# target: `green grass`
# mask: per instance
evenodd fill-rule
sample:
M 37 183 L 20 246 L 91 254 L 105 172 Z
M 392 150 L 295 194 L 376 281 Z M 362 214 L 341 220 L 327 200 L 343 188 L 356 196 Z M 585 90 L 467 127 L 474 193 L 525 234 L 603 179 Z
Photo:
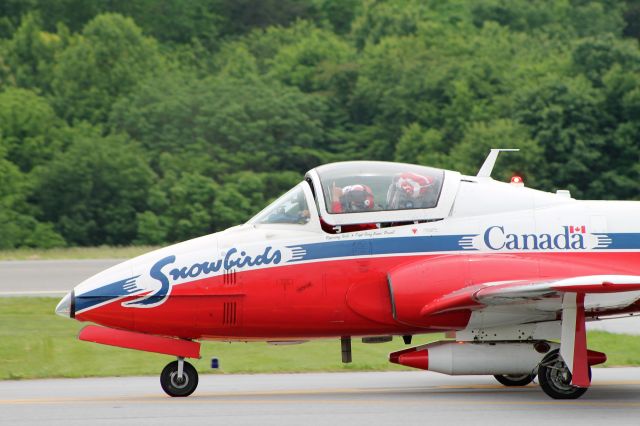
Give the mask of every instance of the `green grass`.
M 137 256 L 158 248 L 151 246 L 142 246 L 120 247 L 101 246 L 99 247 L 79 247 L 46 249 L 38 249 L 24 248 L 12 250 L 0 250 L 0 260 L 39 260 L 84 259 L 125 259 Z
M 593 331 L 588 333 L 588 345 L 590 349 L 598 350 L 607 354 L 608 361 L 603 366 L 636 366 L 640 365 L 640 336 L 625 335 L 608 333 L 599 331 Z
M 157 375 L 173 357 L 100 345 L 76 340 L 77 333 L 85 324 L 56 316 L 53 312 L 58 299 L 46 298 L 0 298 L 0 379 L 138 375 Z M 388 353 L 406 347 L 399 338 L 384 344 L 363 344 L 354 339 L 353 350 L 353 364 L 342 364 L 340 360 L 340 344 L 337 339 L 316 341 L 292 346 L 274 346 L 263 343 L 227 343 L 207 342 L 203 344 L 201 360 L 192 360 L 199 372 L 210 372 L 209 361 L 212 356 L 220 358 L 221 373 L 301 372 L 322 371 L 368 371 L 401 370 L 406 368 L 387 362 Z M 640 365 L 640 337 L 608 334 L 603 332 L 593 332 L 589 334 L 589 347 L 607 353 L 610 359 L 605 366 Z M 413 339 L 415 344 L 442 339 L 441 333 Z

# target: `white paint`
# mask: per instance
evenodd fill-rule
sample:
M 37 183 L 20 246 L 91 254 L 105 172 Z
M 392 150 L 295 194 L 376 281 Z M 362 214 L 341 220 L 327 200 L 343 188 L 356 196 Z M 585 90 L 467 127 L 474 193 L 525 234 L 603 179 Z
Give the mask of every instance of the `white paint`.
M 531 373 L 537 366 L 545 355 L 535 351 L 533 343 L 464 343 L 445 341 L 441 341 L 419 347 L 428 351 L 428 370 L 451 375 L 471 375 L 520 374 Z M 550 342 L 551 349 L 556 349 L 558 345 Z
M 559 339 L 561 334 L 560 321 L 546 321 L 526 324 L 512 325 L 508 325 L 500 327 L 467 329 L 456 332 L 456 341 L 525 341 L 538 340 Z
M 491 149 L 483 164 L 477 174 L 477 178 L 478 177 L 490 178 L 493 169 L 498 156 L 500 152 L 516 152 L 520 150 L 518 149 L 508 148 L 510 149 Z
M 565 293 L 563 300 L 562 317 L 560 354 L 562 357 L 570 372 L 573 372 L 575 342 L 577 314 L 577 293 Z

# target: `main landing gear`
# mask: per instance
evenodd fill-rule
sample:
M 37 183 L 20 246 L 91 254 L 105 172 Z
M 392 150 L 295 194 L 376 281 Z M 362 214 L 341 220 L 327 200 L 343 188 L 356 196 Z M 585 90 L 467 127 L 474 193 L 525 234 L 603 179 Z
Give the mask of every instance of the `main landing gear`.
M 198 384 L 198 374 L 195 368 L 189 363 L 184 361 L 184 358 L 179 357 L 178 360 L 170 363 L 164 368 L 160 376 L 160 381 L 162 388 L 169 396 L 176 397 L 185 397 L 191 395 L 195 390 Z
M 558 348 L 546 354 L 538 366 L 537 373 L 540 386 L 545 393 L 552 398 L 557 399 L 577 399 L 586 392 L 588 388 L 571 385 L 572 377 L 568 367 L 560 355 Z M 521 375 L 494 375 L 497 381 L 506 386 L 525 386 L 532 382 L 537 374 L 523 374 Z M 589 367 L 588 374 L 591 379 L 591 368 Z
M 587 387 L 579 387 L 571 385 L 572 376 L 567 366 L 561 357 L 558 350 L 553 350 L 546 355 L 541 362 L 538 368 L 538 373 L 540 385 L 544 392 L 553 399 L 577 399 L 587 391 Z M 591 379 L 591 368 L 589 367 L 588 371 L 589 379 Z
M 494 375 L 494 378 L 500 383 L 505 386 L 512 387 L 521 386 L 525 386 L 532 382 L 536 376 L 535 374 L 523 374 L 521 375 Z

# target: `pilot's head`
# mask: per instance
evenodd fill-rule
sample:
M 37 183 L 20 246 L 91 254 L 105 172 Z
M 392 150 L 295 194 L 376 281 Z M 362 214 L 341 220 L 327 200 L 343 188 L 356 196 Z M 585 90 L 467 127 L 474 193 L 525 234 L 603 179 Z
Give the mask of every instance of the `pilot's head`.
M 407 209 L 431 207 L 429 198 L 432 193 L 432 187 L 435 180 L 431 177 L 409 172 L 396 174 L 393 179 L 392 183 L 389 188 L 387 195 L 387 204 L 390 209 Z
M 358 212 L 369 211 L 374 208 L 374 197 L 370 188 L 366 185 L 356 184 L 358 185 L 352 185 L 342 188 L 342 196 L 340 197 L 340 201 L 343 211 L 348 212 Z

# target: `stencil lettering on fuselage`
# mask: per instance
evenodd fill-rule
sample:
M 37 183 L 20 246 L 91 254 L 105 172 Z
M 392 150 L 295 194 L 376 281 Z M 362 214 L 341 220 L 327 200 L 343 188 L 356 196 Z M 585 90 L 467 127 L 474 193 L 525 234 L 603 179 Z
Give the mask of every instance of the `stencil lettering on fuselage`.
M 151 293 L 134 300 L 122 303 L 122 307 L 145 308 L 152 308 L 162 304 L 169 298 L 173 286 L 178 281 L 184 281 L 188 282 L 221 272 L 241 270 L 264 265 L 278 265 L 282 259 L 282 252 L 268 245 L 259 255 L 250 255 L 246 251 L 232 248 L 221 258 L 189 264 L 185 266 L 175 266 L 169 270 L 165 270 L 176 263 L 176 256 L 168 256 L 155 263 L 150 269 L 149 276 L 161 286 Z
M 586 234 L 586 226 L 563 226 L 561 232 L 557 233 L 511 233 L 504 226 L 498 225 L 487 227 L 483 235 L 483 241 L 484 245 L 487 249 L 495 251 L 500 250 L 583 250 L 589 248 L 593 248 L 598 245 L 598 237 L 591 234 Z

